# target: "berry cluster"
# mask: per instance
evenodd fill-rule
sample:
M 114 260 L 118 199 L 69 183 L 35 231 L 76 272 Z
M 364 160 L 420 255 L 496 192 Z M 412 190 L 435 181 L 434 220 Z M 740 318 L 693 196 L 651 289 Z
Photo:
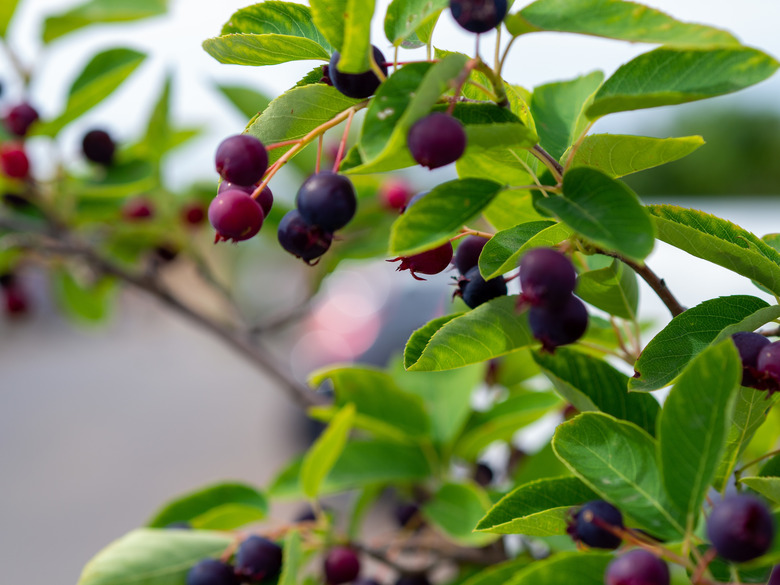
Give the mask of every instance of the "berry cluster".
M 498 277 L 485 281 L 480 272 L 478 265 L 478 258 L 487 240 L 478 236 L 468 236 L 458 247 L 455 257 L 454 263 L 460 275 L 457 282 L 458 289 L 453 295 L 460 296 L 468 307 L 473 309 L 490 300 L 507 294 L 507 286 L 503 277 Z
M 3 123 L 7 131 L 17 139 L 0 145 L 0 170 L 6 176 L 12 179 L 26 179 L 30 172 L 30 163 L 24 145 L 24 140 L 32 126 L 39 118 L 37 110 L 28 103 L 24 102 L 11 107 L 3 116 Z
M 256 583 L 268 578 L 276 576 L 280 571 L 282 563 L 282 550 L 280 546 L 265 538 L 254 535 L 245 539 L 238 548 L 232 565 L 226 562 L 210 558 L 204 559 L 191 568 L 187 575 L 186 585 L 238 585 L 242 583 Z
M 743 373 L 741 382 L 742 386 L 768 391 L 770 394 L 780 390 L 780 342 L 771 342 L 763 335 L 751 332 L 739 332 L 732 335 L 731 337 L 740 355 L 743 367 Z

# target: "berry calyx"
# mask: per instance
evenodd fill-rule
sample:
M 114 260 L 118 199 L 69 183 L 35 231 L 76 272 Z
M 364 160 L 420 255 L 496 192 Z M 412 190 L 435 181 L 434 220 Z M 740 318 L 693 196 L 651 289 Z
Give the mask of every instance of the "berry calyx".
M 253 198 L 243 191 L 235 190 L 229 190 L 219 194 L 212 200 L 208 210 L 208 217 L 211 224 L 217 232 L 215 242 L 231 240 L 235 242 L 246 240 L 257 234 L 262 226 L 264 219 L 262 208 Z
M 573 515 L 572 520 L 567 528 L 568 533 L 574 541 L 583 543 L 593 548 L 614 549 L 620 545 L 622 539 L 611 532 L 609 528 L 623 528 L 622 513 L 615 507 L 604 500 L 595 500 L 585 504 Z
M 539 340 L 546 351 L 553 352 L 557 347 L 575 342 L 585 333 L 588 323 L 588 314 L 585 305 L 577 297 L 570 295 L 567 301 L 562 305 L 557 307 L 537 306 L 532 306 L 528 313 L 529 324 L 534 337 Z
M 191 568 L 187 574 L 186 581 L 186 585 L 239 585 L 239 580 L 231 566 L 216 559 L 207 558 L 199 562 Z
M 507 294 L 507 286 L 505 280 L 501 276 L 485 281 L 480 272 L 478 266 L 474 266 L 465 273 L 458 281 L 458 290 L 455 295 L 460 296 L 468 307 L 473 309 L 490 300 Z
M 354 187 L 347 177 L 327 171 L 323 171 L 308 178 L 301 186 L 296 197 L 296 206 L 301 215 L 309 224 L 318 226 L 322 229 L 331 233 L 345 226 L 354 216 L 357 206 L 357 199 Z
M 754 387 L 759 383 L 757 365 L 759 352 L 771 343 L 765 336 L 752 332 L 738 332 L 730 336 L 738 351 L 742 362 L 743 372 L 741 384 L 748 387 Z
M 33 123 L 39 119 L 38 112 L 32 106 L 27 103 L 22 103 L 10 109 L 4 118 L 5 125 L 9 132 L 19 137 L 24 137 Z
M 334 547 L 328 554 L 324 562 L 324 570 L 326 581 L 329 585 L 338 585 L 356 580 L 360 570 L 360 562 L 356 552 L 352 549 L 345 547 Z
M 441 246 L 409 257 L 398 257 L 393 259 L 389 259 L 388 262 L 402 261 L 397 268 L 397 271 L 409 270 L 413 278 L 417 280 L 427 280 L 416 275 L 421 274 L 432 275 L 440 273 L 450 265 L 453 255 L 453 249 L 451 243 L 447 242 Z
M 113 162 L 116 146 L 110 135 L 104 130 L 95 129 L 88 132 L 84 136 L 82 142 L 82 150 L 86 158 L 91 161 L 106 166 L 110 166 Z
M 535 306 L 559 306 L 566 303 L 574 290 L 576 282 L 576 272 L 571 261 L 567 257 L 556 250 L 549 248 L 537 248 L 527 252 L 522 258 L 519 265 L 520 271 L 519 275 L 523 301 Z
M 222 178 L 233 183 L 246 186 L 255 184 L 261 180 L 268 167 L 268 153 L 261 141 L 253 136 L 246 134 L 229 136 L 218 146 L 215 157 L 216 169 Z
M 478 236 L 470 235 L 463 239 L 456 249 L 453 262 L 460 274 L 464 275 L 472 268 L 478 265 L 478 259 L 488 239 Z
M 334 52 L 330 60 L 327 71 L 325 75 L 330 81 L 331 85 L 343 94 L 349 97 L 360 99 L 366 98 L 374 94 L 379 86 L 381 81 L 371 69 L 363 73 L 354 74 L 340 72 L 337 67 L 340 56 L 340 52 Z M 385 57 L 377 47 L 372 45 L 373 56 L 374 60 L 378 65 L 384 74 L 387 75 L 387 69 Z
M 405 209 L 409 200 L 412 196 L 412 192 L 409 186 L 406 182 L 397 180 L 388 180 L 381 185 L 378 192 L 380 202 L 383 207 L 387 209 L 401 211 Z
M 153 203 L 149 199 L 142 197 L 139 197 L 128 200 L 122 207 L 122 215 L 126 220 L 133 221 L 142 221 L 151 219 L 154 215 L 155 208 Z
M 718 555 L 727 560 L 737 562 L 745 562 L 759 557 L 768 551 L 773 541 L 775 529 L 771 512 L 763 501 L 753 496 L 745 494 L 739 494 L 726 497 L 714 506 L 707 520 L 706 533 Z
M 611 561 L 607 567 L 605 578 L 606 585 L 670 585 L 670 572 L 667 564 L 646 550 L 640 549 L 634 549 Z
M 759 350 L 756 362 L 756 367 L 759 377 L 767 381 L 771 381 L 775 385 L 780 384 L 780 342 L 774 342 L 765 345 Z
M 407 138 L 407 145 L 415 161 L 419 164 L 430 169 L 438 168 L 456 161 L 465 151 L 467 139 L 464 128 L 460 121 L 446 114 L 439 112 L 434 112 L 414 123 L 410 129 Z
M 274 201 L 272 192 L 268 186 L 266 186 L 255 199 L 260 205 L 263 210 L 264 216 L 267 217 L 271 210 Z M 219 186 L 218 193 L 233 189 L 243 191 L 250 195 L 254 193 L 256 186 L 254 185 L 245 186 L 233 184 L 228 181 L 222 181 Z
M 508 0 L 450 0 L 450 9 L 453 17 L 460 26 L 470 32 L 475 33 L 484 33 L 498 26 L 503 20 L 506 15 L 508 7 Z
M 281 246 L 288 252 L 312 265 L 317 262 L 313 262 L 322 256 L 330 247 L 332 240 L 332 234 L 325 231 L 318 226 L 309 224 L 301 215 L 298 210 L 290 210 L 282 219 L 278 227 L 278 240 Z
M 24 150 L 21 145 L 10 143 L 0 145 L 0 169 L 8 178 L 23 179 L 29 175 L 30 165 L 29 160 Z
M 282 550 L 279 545 L 263 537 L 254 535 L 249 537 L 241 543 L 236 553 L 235 566 L 236 574 L 254 581 L 259 581 L 274 576 L 279 573 L 282 563 Z

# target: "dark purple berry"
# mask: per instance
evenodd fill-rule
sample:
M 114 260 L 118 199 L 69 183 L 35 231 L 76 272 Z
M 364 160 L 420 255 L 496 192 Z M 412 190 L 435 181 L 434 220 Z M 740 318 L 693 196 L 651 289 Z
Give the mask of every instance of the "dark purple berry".
M 425 573 L 416 573 L 412 574 L 408 574 L 400 576 L 395 583 L 395 585 L 430 585 L 430 581 Z
M 249 537 L 241 543 L 237 551 L 235 561 L 235 573 L 252 581 L 259 581 L 268 577 L 272 577 L 279 573 L 282 563 L 282 550 L 279 545 L 263 537 L 254 535 Z
M 290 210 L 282 219 L 278 228 L 278 241 L 285 250 L 308 263 L 311 264 L 328 250 L 332 241 L 332 234 L 323 230 L 319 227 L 308 223 L 301 216 L 298 210 Z
M 108 133 L 102 130 L 90 130 L 83 138 L 82 143 L 82 149 L 84 154 L 87 159 L 96 163 L 108 166 L 112 164 L 116 147 L 115 143 Z
M 453 255 L 452 243 L 448 242 L 441 246 L 409 257 L 399 257 L 388 260 L 389 262 L 402 261 L 396 271 L 409 270 L 413 278 L 417 280 L 426 280 L 416 275 L 417 273 L 431 275 L 440 273 L 450 265 Z
M 758 354 L 756 365 L 759 376 L 772 381 L 776 383 L 780 383 L 780 342 L 773 342 L 762 347 Z
M 420 509 L 418 504 L 411 502 L 398 504 L 394 512 L 395 519 L 400 528 L 408 527 L 419 527 L 421 524 Z
M 742 362 L 743 372 L 741 385 L 751 387 L 759 383 L 756 377 L 757 371 L 757 362 L 760 351 L 766 346 L 770 344 L 769 340 L 765 336 L 751 332 L 736 332 L 731 337 L 738 351 Z
M 155 209 L 154 204 L 148 199 L 144 197 L 137 197 L 127 201 L 122 208 L 122 215 L 126 220 L 133 221 L 142 221 L 151 219 L 154 215 Z
M 520 272 L 519 276 L 522 293 L 522 300 L 534 306 L 559 306 L 566 303 L 574 290 L 576 282 L 576 272 L 571 261 L 566 256 L 555 250 L 548 248 L 536 248 L 525 253 L 519 264 Z
M 473 266 L 465 275 L 461 276 L 458 282 L 459 291 L 455 294 L 461 297 L 464 302 L 469 308 L 473 309 L 490 300 L 507 294 L 507 286 L 505 280 L 501 276 L 485 281 L 480 272 L 478 266 Z
M 414 123 L 410 129 L 407 138 L 407 143 L 412 156 L 418 164 L 433 169 L 441 167 L 456 161 L 465 151 L 467 139 L 462 123 L 453 117 L 441 112 L 434 112 Z
M 605 585 L 670 585 L 670 572 L 666 563 L 644 549 L 634 549 L 609 562 L 605 575 Z
M 221 142 L 216 152 L 215 160 L 217 172 L 226 180 L 239 185 L 252 185 L 260 181 L 268 167 L 268 153 L 261 141 L 253 136 L 246 134 L 230 136 Z
M 186 581 L 186 585 L 239 585 L 239 579 L 235 574 L 232 567 L 228 564 L 215 559 L 208 558 L 199 562 L 191 568 L 187 574 Z
M 208 210 L 208 219 L 217 232 L 215 242 L 231 240 L 235 242 L 248 239 L 257 234 L 262 226 L 264 219 L 263 211 L 257 201 L 242 191 L 231 190 L 218 194 L 212 201 Z
M 260 205 L 263 210 L 264 216 L 267 217 L 271 210 L 274 201 L 272 192 L 268 186 L 266 186 L 255 199 Z M 255 185 L 244 186 L 231 183 L 228 181 L 222 181 L 219 186 L 218 193 L 221 193 L 225 191 L 235 189 L 246 192 L 247 194 L 252 195 L 256 189 Z
M 326 581 L 329 585 L 337 585 L 350 582 L 356 579 L 360 570 L 360 562 L 356 552 L 353 549 L 345 547 L 334 547 L 328 554 L 324 563 L 324 570 Z
M 340 56 L 340 52 L 334 52 L 330 60 L 326 76 L 328 77 L 333 87 L 346 96 L 359 99 L 367 98 L 375 93 L 381 81 L 371 69 L 363 73 L 355 74 L 340 72 L 337 67 Z M 375 61 L 379 66 L 385 75 L 387 75 L 387 68 L 384 55 L 377 47 L 372 45 L 373 55 Z
M 450 9 L 453 17 L 459 25 L 468 31 L 474 33 L 483 33 L 489 31 L 499 25 L 503 20 L 506 15 L 508 7 L 508 0 L 450 0 Z
M 574 515 L 567 531 L 573 540 L 583 543 L 593 548 L 614 549 L 620 545 L 622 539 L 610 531 L 610 527 L 622 529 L 623 525 L 622 515 L 619 510 L 604 500 L 596 500 L 584 504 Z
M 529 325 L 535 338 L 541 341 L 544 349 L 551 352 L 557 347 L 575 342 L 586 332 L 588 321 L 588 314 L 585 305 L 577 297 L 570 295 L 568 301 L 560 307 L 550 307 L 532 306 L 528 313 Z
M 487 465 L 483 463 L 477 463 L 473 475 L 474 481 L 479 485 L 483 487 L 487 487 L 493 482 L 494 476 L 493 470 Z
M 10 109 L 5 118 L 5 124 L 8 131 L 17 136 L 24 137 L 33 123 L 39 119 L 39 115 L 33 107 L 26 103 L 22 103 Z
M 461 275 L 465 275 L 470 269 L 478 265 L 478 260 L 481 252 L 488 240 L 479 236 L 470 235 L 463 239 L 457 248 L 454 257 L 454 264 Z
M 725 498 L 714 506 L 707 520 L 706 534 L 720 557 L 730 561 L 743 562 L 758 558 L 768 551 L 773 541 L 775 528 L 770 510 L 762 500 L 748 494 L 737 494 Z
M 301 186 L 296 197 L 296 205 L 301 215 L 309 224 L 316 225 L 328 232 L 333 232 L 345 226 L 354 216 L 357 206 L 356 192 L 350 180 L 346 177 L 327 171 L 310 176 Z
M 11 143 L 0 145 L 0 169 L 7 177 L 18 179 L 23 179 L 28 176 L 30 168 L 29 160 L 22 146 Z

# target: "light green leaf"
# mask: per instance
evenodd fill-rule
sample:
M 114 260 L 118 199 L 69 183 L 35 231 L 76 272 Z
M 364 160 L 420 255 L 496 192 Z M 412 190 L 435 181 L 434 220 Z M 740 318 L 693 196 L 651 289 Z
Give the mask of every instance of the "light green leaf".
M 79 323 L 98 324 L 110 316 L 117 290 L 116 280 L 105 277 L 94 283 L 87 285 L 76 280 L 68 270 L 53 271 L 52 277 L 53 281 L 54 295 L 60 307 L 67 316 Z
M 496 540 L 497 536 L 489 534 L 475 532 L 474 527 L 485 514 L 490 506 L 490 500 L 484 491 L 476 486 L 469 484 L 445 483 L 422 507 L 423 514 L 428 521 L 439 529 L 452 541 L 463 546 L 484 546 Z
M 295 530 L 291 530 L 286 535 L 282 546 L 283 554 L 282 569 L 278 581 L 278 585 L 298 585 L 300 572 L 304 563 L 304 554 L 302 548 L 301 537 L 299 531 Z
M 507 186 L 520 186 L 531 185 L 533 181 L 529 173 L 518 160 L 526 160 L 526 151 L 506 147 L 490 148 L 468 148 L 455 164 L 459 178 L 480 178 L 492 180 L 499 176 Z M 516 200 L 528 196 L 518 191 L 507 191 L 504 197 L 508 203 L 516 203 Z M 519 222 L 513 218 L 511 225 L 515 225 Z
M 526 566 L 533 561 L 527 556 L 519 556 L 517 558 L 490 566 L 480 571 L 476 574 L 463 581 L 460 585 L 503 585 L 508 581 L 522 568 Z
M 353 422 L 356 410 L 354 404 L 346 404 L 314 443 L 304 458 L 301 470 L 301 483 L 306 497 L 315 498 L 319 493 L 321 483 L 332 469 L 345 447 Z
M 668 48 L 660 48 L 641 55 L 619 68 L 600 88 L 586 112 L 587 116 L 594 119 L 611 113 L 690 102 L 735 92 L 760 82 L 772 75 L 780 65 L 775 59 L 758 50 L 745 47 L 731 48 L 676 50 Z
M 419 329 L 415 330 L 407 342 L 404 352 L 404 367 L 407 369 L 417 362 L 428 344 L 432 336 L 447 323 L 466 313 L 453 313 L 432 320 Z
M 126 22 L 147 18 L 164 14 L 167 10 L 167 0 L 92 0 L 74 7 L 62 13 L 46 18 L 43 27 L 43 43 L 48 43 L 71 32 L 92 24 Z
M 284 35 L 267 34 L 259 35 L 238 33 L 225 35 L 208 39 L 203 42 L 203 47 L 205 51 L 220 63 L 253 66 L 274 65 L 299 60 L 329 60 L 329 54 L 321 45 L 307 38 Z
M 571 585 L 574 575 L 577 585 L 603 585 L 606 568 L 608 564 L 614 557 L 609 554 L 590 551 L 586 553 L 579 551 L 561 553 L 532 563 L 517 573 L 514 578 L 507 581 L 505 585 Z
M 776 477 L 745 477 L 740 480 L 741 483 L 761 495 L 768 499 L 776 505 L 780 503 L 780 478 Z
M 571 232 L 569 227 L 560 223 L 545 220 L 521 224 L 497 233 L 487 242 L 480 255 L 479 262 L 480 271 L 484 278 L 489 280 L 517 268 L 520 258 L 527 250 L 538 247 L 550 247 L 558 244 L 570 236 Z
M 225 85 L 216 85 L 217 89 L 243 114 L 250 119 L 262 112 L 267 108 L 271 101 L 268 97 L 256 90 L 248 87 Z
M 104 174 L 96 175 L 87 179 L 74 183 L 74 190 L 80 200 L 99 199 L 115 199 L 137 194 L 146 190 L 154 188 L 157 183 L 155 176 L 155 168 L 148 160 L 131 160 L 126 162 L 116 163 L 109 167 Z
M 393 0 L 388 7 L 384 23 L 384 30 L 387 38 L 391 44 L 398 46 L 405 39 L 415 32 L 424 22 L 427 18 L 438 13 L 449 5 L 448 0 Z
M 340 51 L 344 42 L 346 14 L 350 5 L 350 0 L 310 0 L 311 10 L 312 15 L 315 26 L 328 40 L 333 49 Z
M 221 33 L 223 35 L 238 33 L 260 35 L 270 34 L 291 36 L 305 38 L 313 41 L 321 46 L 329 53 L 333 50 L 327 40 L 315 25 L 309 7 L 297 3 L 272 0 L 268 0 L 239 9 L 233 14 L 230 19 L 223 27 Z
M 375 8 L 375 0 L 347 0 L 347 6 L 343 15 L 344 21 L 344 35 L 337 69 L 342 72 L 356 74 L 367 72 L 371 69 L 369 57 L 373 51 L 370 39 L 370 27 Z
M 547 220 L 547 218 L 541 215 L 533 205 L 533 196 L 529 191 L 505 190 L 497 195 L 483 212 L 483 217 L 497 230 L 506 230 L 518 224 Z M 505 178 L 507 174 L 485 173 L 483 177 L 494 176 Z M 465 177 L 469 174 L 459 172 L 459 176 Z M 487 160 L 480 157 L 481 160 Z
M 5 0 L 0 7 L 0 38 L 5 37 L 11 20 L 15 12 L 19 0 Z
M 629 320 L 634 320 L 637 314 L 639 295 L 639 291 L 636 273 L 619 260 L 615 259 L 606 267 L 581 273 L 577 281 L 577 295 L 590 304 L 612 315 Z

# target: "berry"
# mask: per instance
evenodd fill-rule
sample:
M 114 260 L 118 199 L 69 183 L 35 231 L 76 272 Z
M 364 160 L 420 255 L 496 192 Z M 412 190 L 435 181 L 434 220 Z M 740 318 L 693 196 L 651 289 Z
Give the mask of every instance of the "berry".
M 141 221 L 151 219 L 154 215 L 154 204 L 149 200 L 143 197 L 139 197 L 127 201 L 122 208 L 122 216 L 129 221 Z
M 324 171 L 309 177 L 301 186 L 296 197 L 296 205 L 301 215 L 309 224 L 318 226 L 324 230 L 331 233 L 343 227 L 351 220 L 355 213 L 357 205 L 357 200 L 354 187 L 347 177 L 330 172 Z
M 408 184 L 402 181 L 394 180 L 388 180 L 381 185 L 378 192 L 381 205 L 388 209 L 401 211 L 405 209 L 408 202 L 413 195 Z
M 410 152 L 417 163 L 430 169 L 438 168 L 456 161 L 465 151 L 467 138 L 463 126 L 460 121 L 444 113 L 434 112 L 414 123 L 410 129 L 407 138 L 407 142 Z
M 402 528 L 409 526 L 418 527 L 421 525 L 420 514 L 420 508 L 416 503 L 410 502 L 399 504 L 395 509 L 394 514 L 397 524 Z
M 7 315 L 11 317 L 18 317 L 28 313 L 28 300 L 26 295 L 22 289 L 15 285 L 3 288 L 3 292 L 5 304 L 4 308 Z
M 257 201 L 243 191 L 235 190 L 229 190 L 217 195 L 209 205 L 208 216 L 210 222 L 217 232 L 215 242 L 231 240 L 235 242 L 248 239 L 257 234 L 262 226 L 264 219 L 263 211 Z
M 574 515 L 567 531 L 573 540 L 581 542 L 593 548 L 614 549 L 620 545 L 621 538 L 609 531 L 607 526 L 623 529 L 622 515 L 619 510 L 604 500 L 596 500 L 587 503 L 580 508 Z
M 395 583 L 395 585 L 430 585 L 430 581 L 428 579 L 426 574 L 422 573 L 412 574 L 402 575 Z
M 340 72 L 337 67 L 340 56 L 340 52 L 334 52 L 330 60 L 326 76 L 330 79 L 331 85 L 343 94 L 349 97 L 360 99 L 367 98 L 375 93 L 381 81 L 371 69 L 363 73 L 355 74 Z M 385 75 L 387 75 L 387 69 L 385 57 L 377 47 L 372 45 L 373 55 L 374 60 L 379 66 Z
M 266 186 L 256 199 L 263 210 L 264 216 L 267 217 L 271 210 L 274 201 L 272 192 L 268 186 Z M 250 195 L 254 193 L 256 187 L 253 185 L 246 186 L 236 185 L 227 181 L 222 181 L 219 186 L 218 193 L 221 193 L 228 190 L 235 189 L 243 191 Z
M 285 250 L 311 264 L 328 250 L 332 241 L 332 235 L 319 227 L 308 223 L 301 216 L 298 210 L 290 210 L 282 219 L 278 228 L 278 241 Z
M 765 336 L 751 332 L 739 332 L 732 335 L 731 337 L 739 353 L 742 362 L 743 370 L 741 385 L 750 387 L 758 384 L 757 373 L 757 362 L 760 351 L 771 343 Z
M 4 205 L 11 209 L 19 211 L 24 211 L 33 209 L 35 206 L 30 200 L 23 196 L 12 193 L 6 193 L 2 195 L 2 200 Z
M 112 164 L 116 147 L 115 143 L 107 132 L 98 129 L 89 131 L 83 138 L 82 143 L 82 150 L 86 158 L 93 162 L 107 166 Z
M 181 217 L 185 223 L 194 226 L 200 225 L 206 219 L 206 209 L 204 205 L 199 202 L 191 202 L 184 205 L 181 210 Z
M 329 585 L 338 585 L 352 581 L 358 576 L 360 569 L 360 561 L 355 551 L 349 548 L 343 547 L 334 547 L 328 554 L 324 563 L 324 569 L 326 581 Z
M 498 26 L 503 20 L 506 15 L 508 7 L 508 0 L 450 0 L 450 9 L 453 17 L 460 26 L 470 32 L 475 33 L 484 33 Z
M 207 558 L 199 562 L 191 568 L 187 574 L 186 581 L 186 585 L 238 585 L 239 581 L 234 572 L 231 566 L 216 559 Z
M 453 251 L 451 243 L 447 242 L 441 246 L 409 257 L 399 257 L 388 260 L 389 262 L 402 261 L 396 271 L 409 270 L 413 278 L 417 280 L 426 280 L 417 276 L 417 273 L 432 275 L 440 273 L 449 266 L 453 256 Z
M 588 314 L 584 304 L 577 297 L 570 295 L 568 301 L 560 307 L 544 307 L 534 306 L 530 308 L 528 315 L 530 328 L 535 338 L 541 341 L 544 349 L 551 352 L 557 347 L 575 342 L 586 332 L 588 321 Z
M 4 273 L 0 273 L 0 289 L 4 289 L 9 288 L 15 285 L 16 281 L 16 275 L 12 272 L 6 272 Z
M 5 124 L 9 132 L 20 137 L 24 137 L 27 133 L 30 126 L 39 119 L 38 113 L 33 107 L 26 103 L 22 103 L 12 108 L 6 115 L 5 120 Z
M 238 548 L 235 561 L 236 569 L 236 574 L 257 581 L 274 576 L 279 572 L 282 564 L 282 550 L 279 545 L 265 538 L 253 535 L 244 540 Z
M 29 160 L 23 148 L 18 144 L 8 144 L 0 145 L 0 168 L 5 175 L 11 178 L 22 179 L 28 176 L 30 167 Z
M 751 495 L 737 494 L 725 498 L 714 506 L 707 522 L 706 533 L 720 557 L 730 561 L 743 562 L 760 557 L 768 550 L 774 537 L 774 523 L 769 509 L 763 501 Z
M 570 260 L 558 251 L 548 248 L 537 248 L 526 253 L 520 261 L 520 283 L 523 301 L 527 302 L 534 306 L 560 306 L 566 303 L 574 290 L 576 282 L 576 272 Z
M 650 553 L 642 549 L 634 549 L 609 562 L 605 575 L 605 585 L 669 585 L 670 581 L 669 569 L 666 563 Z
M 473 476 L 475 482 L 479 485 L 483 487 L 487 487 L 493 482 L 494 476 L 493 470 L 487 465 L 483 463 L 478 463 L 475 468 Z
M 467 237 L 460 243 L 455 252 L 454 259 L 454 263 L 460 274 L 464 275 L 472 268 L 478 265 L 478 260 L 481 252 L 488 240 L 485 238 L 471 235 Z
M 469 308 L 473 309 L 490 300 L 507 294 L 507 286 L 505 280 L 501 276 L 485 281 L 480 272 L 478 266 L 475 266 L 470 269 L 458 281 L 459 290 L 455 293 L 462 298 L 464 302 Z
M 776 383 L 780 383 L 780 342 L 773 342 L 762 347 L 758 354 L 756 365 L 759 375 L 767 379 L 772 380 Z
M 255 184 L 261 179 L 268 167 L 268 154 L 262 142 L 253 136 L 245 134 L 230 136 L 221 142 L 216 152 L 215 160 L 217 172 L 226 180 L 237 184 L 246 186 Z

